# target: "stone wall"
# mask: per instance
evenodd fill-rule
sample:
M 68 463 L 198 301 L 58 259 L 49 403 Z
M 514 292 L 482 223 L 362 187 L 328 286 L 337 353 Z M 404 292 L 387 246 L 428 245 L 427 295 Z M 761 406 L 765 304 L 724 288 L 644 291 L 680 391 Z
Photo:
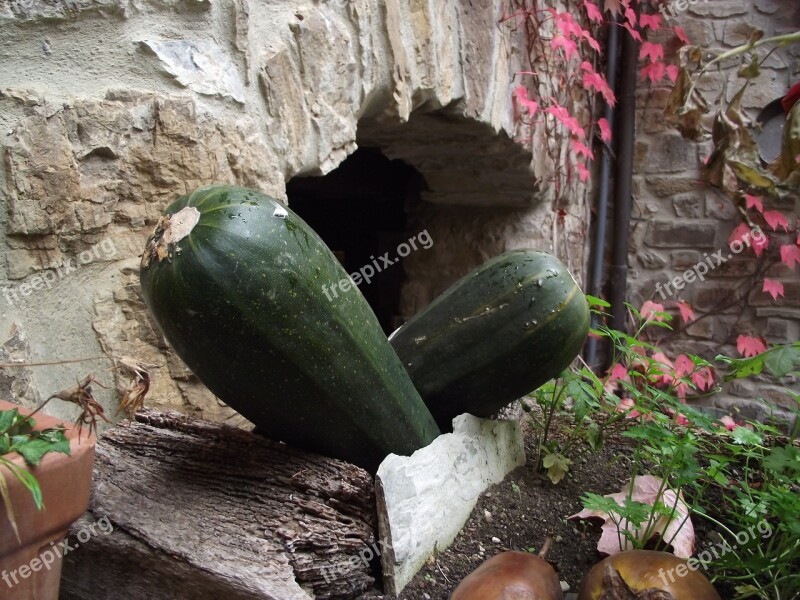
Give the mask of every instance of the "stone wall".
M 775 301 L 758 286 L 741 300 L 719 311 L 720 305 L 729 305 L 729 295 L 756 273 L 753 251 L 742 252 L 709 272 L 704 282 L 692 282 L 672 296 L 662 286 L 721 249 L 726 257 L 732 254 L 728 247 L 728 235 L 742 219 L 735 203 L 718 191 L 704 184 L 699 166 L 710 151 L 710 143 L 685 140 L 665 122 L 663 111 L 669 90 L 645 86 L 639 88 L 634 213 L 630 251 L 630 300 L 639 307 L 647 299 L 663 304 L 677 316 L 674 300 L 685 299 L 701 314 L 711 311 L 720 313 L 688 326 L 682 335 L 662 342 L 676 354 L 689 351 L 709 359 L 720 353 L 738 357 L 735 344 L 738 334 L 764 335 L 771 345 L 800 340 L 800 281 L 796 272 L 782 266 L 772 268 L 767 276 L 783 281 L 787 295 Z M 676 18 L 668 23 L 683 26 L 694 45 L 725 50 L 744 43 L 756 28 L 772 35 L 800 30 L 800 6 L 795 2 L 780 0 L 758 0 L 752 3 L 739 0 L 714 0 L 690 3 L 686 12 L 677 12 Z M 800 44 L 776 52 L 769 60 L 756 84 L 745 93 L 743 105 L 753 120 L 767 103 L 784 95 L 790 86 L 800 80 Z M 726 412 L 741 410 L 745 416 L 765 418 L 769 414 L 760 396 L 788 409 L 797 404 L 783 390 L 767 383 L 744 381 L 727 387 L 727 393 L 713 398 L 713 405 Z M 705 77 L 698 88 L 712 101 L 727 86 L 729 98 L 741 85 L 734 68 Z M 796 219 L 800 206 L 800 198 L 773 207 Z
M 163 207 L 178 195 L 208 182 L 237 183 L 285 199 L 285 183 L 296 175 L 322 175 L 332 170 L 360 145 L 374 147 L 417 168 L 428 183 L 421 205 L 414 209 L 412 229 L 427 227 L 436 243 L 430 251 L 409 257 L 403 303 L 409 313 L 419 309 L 469 268 L 506 249 L 529 246 L 558 252 L 582 278 L 586 209 L 582 189 L 575 190 L 564 219 L 554 220 L 550 190 L 533 182 L 546 181 L 553 167 L 518 143 L 510 92 L 519 60 L 518 42 L 499 27 L 501 0 L 335 0 L 320 2 L 221 0 L 0 0 L 0 200 L 0 244 L 6 259 L 0 262 L 0 332 L 7 332 L 1 355 L 6 362 L 92 360 L 39 367 L 0 369 L 4 395 L 31 405 L 93 371 L 112 390 L 95 389 L 109 411 L 124 380 L 108 372 L 110 357 L 131 356 L 156 366 L 149 403 L 156 408 L 177 408 L 207 418 L 241 423 L 242 419 L 212 396 L 171 352 L 149 318 L 138 290 L 138 256 Z M 48 409 L 60 416 L 75 415 L 74 408 L 55 400 Z

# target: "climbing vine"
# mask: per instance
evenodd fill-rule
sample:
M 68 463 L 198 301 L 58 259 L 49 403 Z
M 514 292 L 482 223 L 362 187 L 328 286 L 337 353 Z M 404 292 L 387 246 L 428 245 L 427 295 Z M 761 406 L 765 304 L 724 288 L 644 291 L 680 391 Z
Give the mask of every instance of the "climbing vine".
M 683 28 L 666 22 L 656 6 L 664 2 L 647 3 L 636 0 L 581 0 L 571 5 L 544 5 L 542 0 L 509 0 L 500 22 L 514 35 L 523 36 L 525 57 L 513 91 L 518 138 L 530 144 L 537 165 L 550 164 L 539 182 L 553 187 L 553 209 L 562 217 L 575 184 L 588 182 L 597 144 L 611 144 L 612 132 L 605 118 L 596 118 L 599 99 L 613 107 L 618 102 L 604 75 L 604 55 L 600 40 L 605 29 L 618 26 L 639 42 L 640 78 L 649 85 L 665 85 L 672 88 L 666 117 L 686 137 L 699 141 L 710 138 L 713 149 L 702 168 L 706 180 L 734 202 L 742 219 L 729 234 L 729 244 L 743 247 L 757 263 L 755 273 L 739 286 L 733 298 L 723 302 L 706 314 L 699 314 L 685 299 L 672 302 L 685 326 L 739 303 L 743 312 L 753 289 L 776 299 L 786 294 L 783 283 L 770 274 L 778 272 L 781 264 L 792 271 L 800 261 L 800 240 L 796 220 L 778 207 L 790 207 L 800 188 L 800 103 L 789 109 L 782 156 L 774 165 L 761 166 L 750 123 L 740 105 L 745 92 L 758 79 L 762 65 L 776 48 L 800 41 L 800 32 L 768 38 L 756 31 L 744 45 L 721 53 L 693 46 Z M 726 89 L 718 96 L 712 128 L 705 130 L 703 118 L 714 103 L 702 96 L 696 84 L 709 71 L 736 68 L 743 85 L 729 101 Z M 768 350 L 765 339 L 754 330 L 738 332 L 737 347 L 742 356 L 752 356 Z M 676 365 L 660 351 L 656 352 L 676 378 L 685 369 L 681 358 Z M 665 305 L 651 301 L 642 308 L 642 314 L 661 314 Z M 753 232 L 764 234 L 753 238 Z

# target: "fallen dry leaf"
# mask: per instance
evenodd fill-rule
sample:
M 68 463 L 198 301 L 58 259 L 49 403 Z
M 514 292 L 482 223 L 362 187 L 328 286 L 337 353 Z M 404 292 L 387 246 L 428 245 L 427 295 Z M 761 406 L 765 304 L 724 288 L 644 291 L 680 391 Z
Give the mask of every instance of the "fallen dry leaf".
M 641 542 L 646 542 L 645 536 L 651 537 L 659 534 L 663 541 L 672 545 L 674 554 L 682 558 L 690 558 L 694 551 L 695 538 L 693 525 L 689 516 L 689 509 L 682 498 L 682 494 L 667 487 L 658 495 L 664 481 L 650 474 L 636 477 L 630 499 L 654 506 L 659 501 L 670 509 L 675 506 L 675 514 L 671 517 L 660 515 L 655 523 L 647 529 L 647 522 L 638 528 L 623 520 L 620 524 L 621 529 L 629 531 L 631 535 Z M 596 548 L 599 552 L 610 555 L 634 548 L 631 542 L 627 537 L 619 535 L 617 526 L 606 512 L 585 509 L 569 518 L 574 519 L 596 519 L 604 521 L 601 527 L 602 533 Z M 605 495 L 621 505 L 626 501 L 631 484 L 626 484 L 621 492 Z

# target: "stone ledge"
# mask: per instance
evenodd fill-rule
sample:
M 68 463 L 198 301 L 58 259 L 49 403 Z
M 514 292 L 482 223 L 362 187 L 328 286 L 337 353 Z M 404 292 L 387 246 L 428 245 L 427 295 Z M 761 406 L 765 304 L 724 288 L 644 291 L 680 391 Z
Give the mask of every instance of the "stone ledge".
M 376 489 L 379 528 L 383 551 L 381 555 L 385 593 L 397 596 L 434 551 L 441 551 L 450 545 L 466 522 L 480 495 L 488 486 L 500 482 L 508 472 L 525 463 L 523 440 L 519 421 L 488 421 L 466 414 L 453 419 L 454 433 L 440 436 L 428 446 L 419 450 L 409 457 L 389 455 L 380 466 L 376 478 Z

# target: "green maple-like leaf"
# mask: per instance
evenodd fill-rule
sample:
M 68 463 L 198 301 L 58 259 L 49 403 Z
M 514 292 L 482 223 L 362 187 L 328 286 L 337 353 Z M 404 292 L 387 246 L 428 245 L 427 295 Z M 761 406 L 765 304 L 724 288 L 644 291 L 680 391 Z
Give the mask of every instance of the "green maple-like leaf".
M 543 459 L 542 464 L 547 470 L 547 475 L 553 484 L 559 483 L 565 476 L 568 471 L 572 461 L 561 454 L 547 454 Z
M 784 447 L 779 447 L 773 448 L 771 452 L 763 461 L 764 467 L 778 473 L 794 478 L 800 477 L 800 449 L 791 445 L 787 445 Z
M 764 359 L 764 363 L 772 375 L 777 379 L 784 377 L 793 370 L 800 367 L 800 344 L 790 346 L 786 346 L 770 351 Z
M 760 435 L 746 427 L 740 426 L 734 429 L 732 433 L 732 437 L 735 444 L 742 445 L 759 445 L 764 441 Z

